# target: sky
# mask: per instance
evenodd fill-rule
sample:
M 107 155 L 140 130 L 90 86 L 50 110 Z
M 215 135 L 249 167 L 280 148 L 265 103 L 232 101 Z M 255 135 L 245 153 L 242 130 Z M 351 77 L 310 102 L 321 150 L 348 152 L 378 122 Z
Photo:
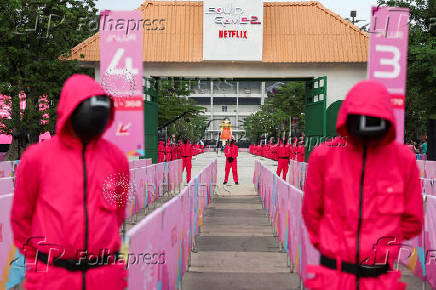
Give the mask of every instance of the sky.
M 325 7 L 338 14 L 345 18 L 350 16 L 350 10 L 357 10 L 357 19 L 366 20 L 363 22 L 359 23 L 359 25 L 368 23 L 370 19 L 370 12 L 371 6 L 377 6 L 377 0 L 319 0 Z M 144 1 L 140 0 L 96 0 L 97 8 L 101 10 L 130 10 L 138 8 Z M 275 0 L 278 1 L 287 1 L 285 0 Z M 294 0 L 297 1 L 302 1 L 300 0 Z

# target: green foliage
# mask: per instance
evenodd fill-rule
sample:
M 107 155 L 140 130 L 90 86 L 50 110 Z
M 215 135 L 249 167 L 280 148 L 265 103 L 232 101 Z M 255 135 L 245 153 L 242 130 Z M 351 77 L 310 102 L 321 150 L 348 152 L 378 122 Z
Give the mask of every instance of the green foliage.
M 12 111 L 10 120 L 3 120 L 3 126 L 0 133 L 13 134 L 17 131 L 32 137 L 25 142 L 34 142 L 39 134 L 49 130 L 54 133 L 56 118 L 55 109 L 63 84 L 68 77 L 77 72 L 93 74 L 92 70 L 80 69 L 75 61 L 63 61 L 58 58 L 62 55 L 66 57 L 73 47 L 95 32 L 79 28 L 79 19 L 95 19 L 96 12 L 94 0 L 63 0 L 24 0 L 6 1 L 2 0 L 0 4 L 0 33 L 1 37 L 0 54 L 0 93 L 12 97 Z M 48 126 L 40 124 L 41 114 L 38 108 L 38 97 L 47 94 L 50 104 L 50 121 Z M 27 106 L 23 115 L 20 114 L 18 104 L 18 94 L 24 91 L 27 95 Z
M 169 126 L 168 132 L 170 135 L 175 134 L 178 138 L 186 137 L 193 142 L 200 141 L 203 137 L 208 124 L 207 117 L 198 115 L 185 119 L 181 119 Z
M 304 103 L 305 89 L 305 82 L 288 82 L 281 86 L 277 94 L 269 98 L 259 111 L 246 118 L 243 125 L 246 131 L 247 137 L 251 143 L 259 143 L 261 139 L 272 137 L 276 138 L 279 137 L 289 136 L 290 118 L 291 116 L 296 123 L 292 125 L 298 128 L 296 131 L 300 131 L 304 126 L 304 115 L 303 115 L 305 107 Z
M 434 89 L 436 86 L 436 19 L 436 0 L 398 0 L 396 1 L 379 1 L 379 4 L 386 4 L 390 6 L 395 6 L 406 7 L 410 9 L 410 16 L 411 20 L 410 25 L 409 40 L 408 63 L 407 90 L 406 94 L 405 135 L 405 140 L 419 140 L 421 135 L 425 135 L 427 117 L 436 118 L 436 99 L 434 95 Z
M 158 124 L 160 128 L 182 115 L 184 117 L 172 123 L 168 127 L 168 133 L 183 137 L 186 136 L 191 140 L 200 140 L 207 128 L 207 118 L 200 115 L 204 110 L 203 107 L 195 105 L 195 102 L 191 99 L 185 98 L 193 92 L 190 90 L 188 81 L 169 79 L 171 80 L 162 80 L 159 82 L 158 105 Z

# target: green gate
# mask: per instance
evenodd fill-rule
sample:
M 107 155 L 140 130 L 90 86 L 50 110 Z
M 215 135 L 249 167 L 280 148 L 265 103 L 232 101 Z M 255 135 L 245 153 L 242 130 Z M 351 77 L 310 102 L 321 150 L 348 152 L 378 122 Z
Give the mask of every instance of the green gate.
M 343 100 L 338 100 L 330 105 L 327 109 L 326 113 L 327 127 L 327 136 L 329 137 L 333 137 L 337 136 L 336 129 L 336 124 L 338 113 L 342 104 Z
M 158 94 L 158 79 L 154 78 L 145 78 L 144 97 L 145 97 L 144 104 L 144 112 L 145 150 L 145 154 L 144 158 L 152 158 L 153 163 L 158 163 L 158 100 L 157 102 Z
M 318 144 L 322 137 L 326 136 L 326 110 L 327 88 L 327 76 L 317 78 L 307 82 L 306 85 L 305 112 L 305 134 L 306 138 L 305 147 L 305 156 L 307 161 L 311 151 Z

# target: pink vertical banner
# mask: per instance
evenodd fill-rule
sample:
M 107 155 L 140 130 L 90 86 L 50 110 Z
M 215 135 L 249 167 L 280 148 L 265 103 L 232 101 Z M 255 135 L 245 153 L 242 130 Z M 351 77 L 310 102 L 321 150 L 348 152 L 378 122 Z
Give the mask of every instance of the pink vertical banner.
M 399 143 L 404 143 L 404 123 L 405 101 L 406 88 L 407 66 L 408 38 L 409 32 L 409 9 L 396 7 L 373 7 L 370 31 L 370 43 L 368 69 L 369 79 L 376 80 L 382 83 L 387 87 L 390 94 L 397 126 L 396 139 Z
M 143 44 L 142 17 L 141 11 L 105 11 L 101 12 L 100 25 L 100 70 L 101 84 L 108 93 L 113 96 L 115 103 L 115 119 L 111 128 L 106 132 L 105 137 L 117 145 L 129 156 L 144 156 L 144 123 L 143 100 L 143 67 L 142 58 Z

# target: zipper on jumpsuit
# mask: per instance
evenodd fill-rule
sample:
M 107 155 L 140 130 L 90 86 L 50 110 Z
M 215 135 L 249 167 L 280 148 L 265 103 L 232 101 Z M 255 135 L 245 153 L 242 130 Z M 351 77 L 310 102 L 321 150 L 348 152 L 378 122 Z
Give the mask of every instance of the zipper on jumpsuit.
M 367 155 L 367 145 L 364 145 L 363 149 L 362 164 L 362 168 L 360 181 L 359 198 L 359 215 L 357 232 L 357 236 L 356 257 L 356 264 L 359 265 L 360 263 L 360 234 L 362 222 L 363 203 L 364 183 L 365 171 L 365 167 Z M 359 290 L 359 275 L 357 275 L 356 278 L 356 289 Z
M 87 253 L 88 247 L 89 225 L 88 215 L 87 194 L 87 172 L 85 155 L 86 149 L 86 144 L 83 144 L 82 156 L 83 170 L 83 192 L 84 208 L 85 228 L 84 245 L 84 249 L 85 253 Z M 82 270 L 82 289 L 85 290 L 86 288 L 86 270 Z

